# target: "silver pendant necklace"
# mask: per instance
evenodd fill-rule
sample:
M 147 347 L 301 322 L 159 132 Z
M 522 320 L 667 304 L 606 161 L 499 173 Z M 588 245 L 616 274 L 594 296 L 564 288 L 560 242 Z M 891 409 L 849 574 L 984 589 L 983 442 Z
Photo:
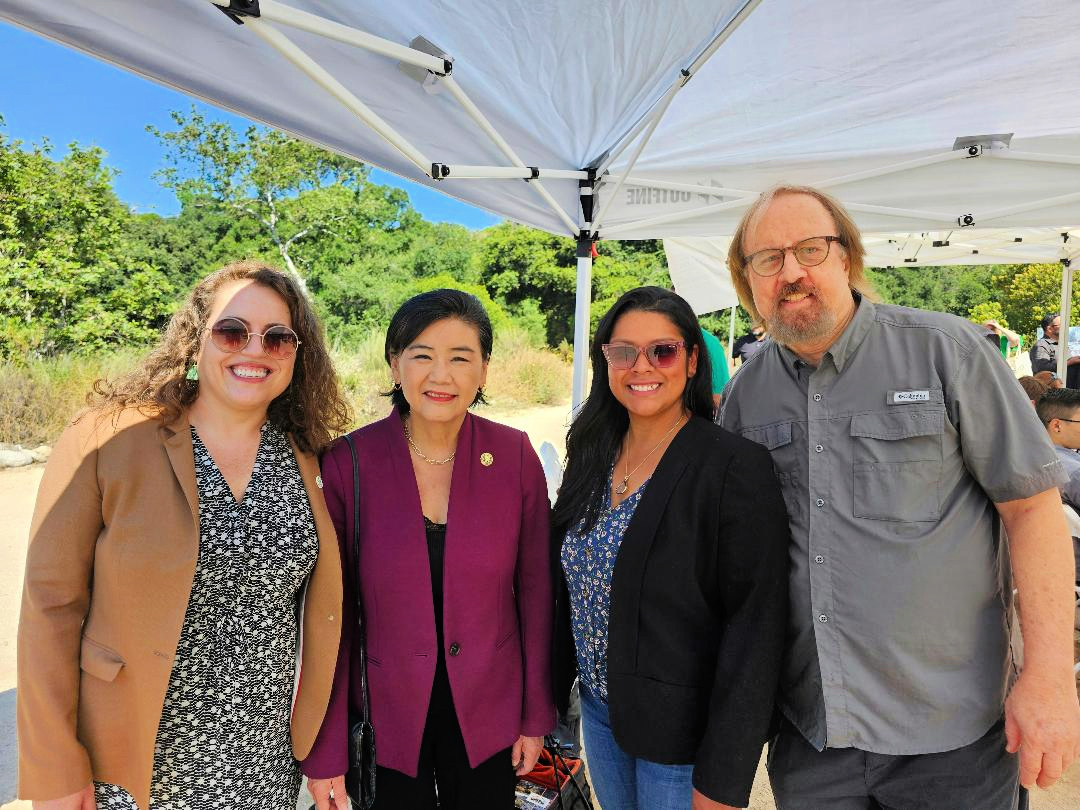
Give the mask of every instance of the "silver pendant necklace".
M 444 459 L 435 459 L 424 454 L 414 441 L 412 437 L 408 422 L 402 421 L 403 431 L 408 443 L 415 454 L 429 464 L 434 465 L 444 465 L 453 461 L 456 454 L 456 450 Z
M 664 435 L 661 439 L 643 458 L 633 469 L 626 473 L 621 482 L 616 487 L 614 492 L 618 495 L 624 495 L 628 490 L 628 482 L 632 475 L 637 472 L 645 462 L 683 422 L 685 418 L 685 414 L 681 414 L 679 418 L 676 422 Z M 624 472 L 627 468 L 628 447 L 629 439 L 629 432 L 628 430 L 624 454 Z

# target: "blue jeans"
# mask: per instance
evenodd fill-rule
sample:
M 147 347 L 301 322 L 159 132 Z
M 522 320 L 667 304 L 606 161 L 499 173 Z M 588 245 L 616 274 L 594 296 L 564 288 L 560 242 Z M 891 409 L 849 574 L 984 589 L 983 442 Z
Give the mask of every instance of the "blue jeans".
M 619 747 L 611 731 L 607 706 L 583 687 L 581 693 L 581 715 L 583 742 L 593 789 L 599 804 L 607 810 L 691 810 L 693 764 L 677 765 L 660 764 L 628 755 Z

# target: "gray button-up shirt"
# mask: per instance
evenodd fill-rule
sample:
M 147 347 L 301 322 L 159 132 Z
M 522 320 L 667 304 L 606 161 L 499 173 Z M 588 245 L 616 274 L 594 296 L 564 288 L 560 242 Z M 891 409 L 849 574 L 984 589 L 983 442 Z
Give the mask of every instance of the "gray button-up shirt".
M 848 327 L 815 368 L 774 342 L 743 366 L 724 392 L 721 424 L 771 450 L 788 508 L 792 531 L 788 654 L 781 678 L 780 708 L 815 747 L 853 747 L 877 753 L 904 755 L 952 750 L 980 738 L 1000 717 L 1012 667 L 1008 641 L 1011 575 L 993 503 L 1032 496 L 1067 480 L 1043 427 L 1011 372 L 971 324 L 953 316 L 861 301 Z
M 1037 340 L 1029 353 L 1033 374 L 1043 371 L 1057 372 L 1057 354 L 1059 345 L 1056 341 L 1052 341 L 1044 337 Z
M 1080 454 L 1071 449 L 1055 445 L 1055 449 L 1069 479 L 1059 487 L 1064 500 L 1073 505 L 1080 507 Z

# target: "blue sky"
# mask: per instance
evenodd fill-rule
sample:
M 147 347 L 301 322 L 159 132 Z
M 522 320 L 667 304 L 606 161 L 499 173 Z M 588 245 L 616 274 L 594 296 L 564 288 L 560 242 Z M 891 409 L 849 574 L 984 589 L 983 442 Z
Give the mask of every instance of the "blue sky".
M 113 185 L 120 198 L 138 212 L 152 211 L 168 216 L 179 210 L 175 197 L 151 177 L 161 165 L 162 149 L 145 128 L 150 123 L 162 129 L 170 128 L 169 110 L 189 108 L 193 101 L 189 97 L 6 24 L 0 23 L 0 113 L 6 124 L 3 130 L 9 137 L 33 143 L 47 137 L 55 148 L 54 155 L 60 157 L 73 140 L 84 146 L 98 145 L 108 153 L 107 163 L 120 172 Z M 430 221 L 456 222 L 471 228 L 483 228 L 499 220 L 489 213 L 376 169 L 372 174 L 372 181 L 400 186 L 407 191 L 414 206 Z M 246 127 L 246 119 L 194 102 L 209 115 Z

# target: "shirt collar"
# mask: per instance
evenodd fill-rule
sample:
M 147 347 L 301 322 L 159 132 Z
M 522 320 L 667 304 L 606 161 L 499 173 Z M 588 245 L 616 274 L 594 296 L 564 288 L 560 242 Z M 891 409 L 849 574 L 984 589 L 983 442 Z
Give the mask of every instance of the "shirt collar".
M 875 320 L 875 305 L 859 292 L 853 290 L 852 294 L 856 308 L 854 315 L 842 334 L 824 354 L 822 360 L 830 357 L 838 373 L 843 371 L 845 365 L 868 335 Z M 799 356 L 786 346 L 777 344 L 781 355 L 796 371 L 807 364 Z

